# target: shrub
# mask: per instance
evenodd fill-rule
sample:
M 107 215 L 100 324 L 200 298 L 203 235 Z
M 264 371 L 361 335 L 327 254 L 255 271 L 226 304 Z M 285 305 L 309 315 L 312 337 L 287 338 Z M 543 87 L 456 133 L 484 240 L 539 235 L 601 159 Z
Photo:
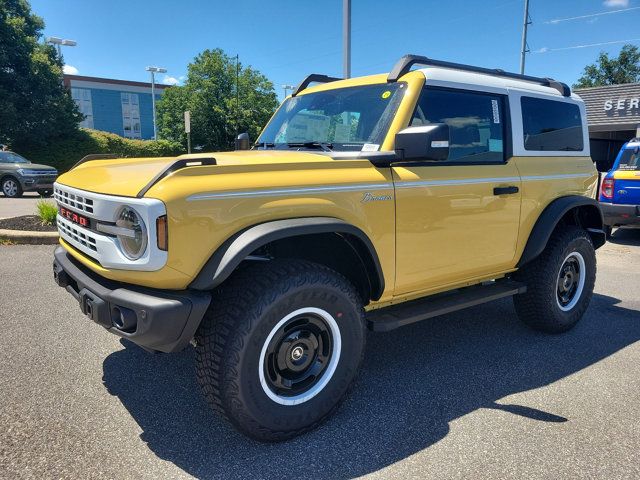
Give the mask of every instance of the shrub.
M 41 220 L 43 225 L 54 225 L 56 221 L 57 211 L 56 205 L 50 202 L 41 199 L 36 203 L 37 210 L 37 214 Z
M 166 140 L 144 140 L 128 139 L 111 133 L 87 129 L 80 129 L 77 133 L 50 141 L 46 145 L 31 148 L 25 147 L 16 152 L 24 156 L 35 163 L 40 163 L 53 166 L 61 173 L 67 171 L 78 161 L 85 156 L 90 154 L 109 153 L 122 157 L 147 157 L 174 156 L 185 152 L 180 144 Z

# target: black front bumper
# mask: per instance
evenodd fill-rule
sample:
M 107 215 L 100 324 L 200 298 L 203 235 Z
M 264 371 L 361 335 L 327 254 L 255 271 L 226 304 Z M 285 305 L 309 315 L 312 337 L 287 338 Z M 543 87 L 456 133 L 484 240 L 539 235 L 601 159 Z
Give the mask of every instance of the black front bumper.
M 640 206 L 636 205 L 631 205 L 613 204 L 604 202 L 600 202 L 600 206 L 602 211 L 605 225 L 610 226 L 619 226 L 636 224 L 640 224 Z
M 106 328 L 111 332 L 127 339 L 149 350 L 168 352 L 178 351 L 184 348 L 193 337 L 210 303 L 211 296 L 208 292 L 192 291 L 174 291 L 143 288 L 111 281 L 99 276 L 82 265 L 74 259 L 61 247 L 57 247 L 54 254 L 53 270 L 56 283 L 67 290 L 79 302 L 82 312 L 95 322 Z
M 53 191 L 53 184 L 55 181 L 55 177 L 51 178 L 44 178 L 20 177 L 19 181 L 23 190 L 23 191 L 27 191 L 46 190 Z

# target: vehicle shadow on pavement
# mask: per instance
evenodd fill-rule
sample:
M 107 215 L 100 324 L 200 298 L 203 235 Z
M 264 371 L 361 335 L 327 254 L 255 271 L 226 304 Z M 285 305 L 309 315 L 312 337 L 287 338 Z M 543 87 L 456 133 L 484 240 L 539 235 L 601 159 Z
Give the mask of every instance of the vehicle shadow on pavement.
M 110 355 L 104 362 L 104 383 L 110 393 L 117 396 L 143 430 L 141 438 L 156 455 L 198 478 L 281 478 L 286 477 L 326 479 L 349 478 L 377 471 L 431 446 L 448 435 L 450 421 L 481 408 L 497 409 L 549 424 L 561 424 L 569 420 L 553 413 L 519 405 L 497 403 L 506 396 L 547 385 L 590 366 L 640 339 L 640 313 L 619 306 L 615 298 L 595 294 L 587 315 L 572 331 L 562 335 L 546 335 L 531 331 L 518 322 L 511 301 L 500 301 L 413 325 L 385 334 L 369 334 L 363 370 L 352 394 L 337 414 L 317 430 L 288 442 L 277 444 L 260 444 L 242 436 L 209 409 L 202 397 L 195 379 L 192 349 L 173 355 L 150 355 L 124 340 L 125 348 Z
M 632 246 L 636 246 L 640 245 L 640 228 L 620 228 L 615 230 L 612 235 L 608 240 L 611 243 L 619 245 Z

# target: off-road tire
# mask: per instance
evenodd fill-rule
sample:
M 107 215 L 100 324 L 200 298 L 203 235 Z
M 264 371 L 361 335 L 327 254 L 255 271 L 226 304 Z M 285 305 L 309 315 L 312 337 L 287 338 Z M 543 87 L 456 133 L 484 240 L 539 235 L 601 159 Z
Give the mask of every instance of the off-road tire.
M 19 198 L 23 196 L 23 191 L 19 181 L 13 177 L 9 176 L 3 178 L 0 183 L 0 190 L 6 198 Z M 11 194 L 8 194 L 5 189 L 5 185 L 9 182 L 12 182 L 15 187 L 15 193 Z
M 366 335 L 364 313 L 361 300 L 354 286 L 341 275 L 321 265 L 293 259 L 283 259 L 266 262 L 257 262 L 240 270 L 214 293 L 212 302 L 195 337 L 197 378 L 208 403 L 243 433 L 257 440 L 270 442 L 287 440 L 317 427 L 335 411 L 352 385 L 362 360 Z M 270 335 L 286 316 L 302 308 L 318 308 L 331 314 L 338 326 L 341 340 L 341 350 L 335 370 L 326 384 L 314 397 L 296 405 L 283 405 L 270 398 L 260 378 L 261 356 Z
M 535 330 L 551 333 L 560 333 L 568 331 L 581 319 L 589 304 L 593 293 L 596 274 L 596 263 L 595 250 L 589 234 L 583 229 L 573 226 L 558 228 L 549 240 L 545 249 L 539 257 L 516 272 L 513 278 L 527 285 L 526 293 L 514 296 L 514 304 L 519 319 Z M 584 259 L 585 267 L 585 280 L 583 288 L 575 305 L 567 311 L 563 311 L 558 300 L 558 280 L 560 271 L 566 260 L 573 252 L 577 252 Z

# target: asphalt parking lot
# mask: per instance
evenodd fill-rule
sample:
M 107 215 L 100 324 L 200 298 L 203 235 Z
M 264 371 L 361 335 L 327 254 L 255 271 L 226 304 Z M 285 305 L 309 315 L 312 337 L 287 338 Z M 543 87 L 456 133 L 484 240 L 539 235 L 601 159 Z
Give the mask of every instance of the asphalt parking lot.
M 41 196 L 34 192 L 27 192 L 20 198 L 7 198 L 0 194 L 0 218 L 4 218 L 27 215 L 32 215 L 36 213 L 36 205 Z
M 640 231 L 617 231 L 612 242 L 598 252 L 599 268 L 596 293 L 586 316 L 574 331 L 554 337 L 530 331 L 517 321 L 511 301 L 497 302 L 411 326 L 386 334 L 370 334 L 363 370 L 353 394 L 333 418 L 316 431 L 283 444 L 267 445 L 247 440 L 210 411 L 200 394 L 194 376 L 192 349 L 174 355 L 151 355 L 111 335 L 83 317 L 71 296 L 54 284 L 51 275 L 52 246 L 0 246 L 0 406 L 0 478 L 349 478 L 366 475 L 377 478 L 640 478 Z

